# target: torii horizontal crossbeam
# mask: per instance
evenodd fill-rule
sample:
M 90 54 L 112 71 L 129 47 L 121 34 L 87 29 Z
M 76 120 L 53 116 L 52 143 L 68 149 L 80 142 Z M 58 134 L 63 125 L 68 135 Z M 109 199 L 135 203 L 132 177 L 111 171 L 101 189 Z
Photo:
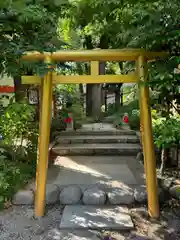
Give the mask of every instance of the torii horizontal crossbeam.
M 117 50 L 111 49 L 107 49 L 105 50 L 72 50 L 74 51 L 65 50 L 54 52 L 53 53 L 47 52 L 39 53 L 41 52 L 29 52 L 25 53 L 22 57 L 22 59 L 27 60 L 45 60 L 45 58 L 50 57 L 52 61 L 74 61 L 78 62 L 93 61 L 135 61 L 137 60 L 139 56 L 143 56 L 147 60 L 154 60 L 158 58 L 164 57 L 168 55 L 166 52 L 150 52 L 146 51 L 143 49 L 115 49 Z

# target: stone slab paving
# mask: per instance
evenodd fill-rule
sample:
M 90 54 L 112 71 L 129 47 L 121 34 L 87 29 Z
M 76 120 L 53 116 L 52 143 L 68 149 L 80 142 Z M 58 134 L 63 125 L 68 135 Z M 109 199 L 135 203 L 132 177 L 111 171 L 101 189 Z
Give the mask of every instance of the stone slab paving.
M 133 223 L 126 207 L 114 206 L 109 206 L 103 207 L 91 206 L 75 205 L 73 206 L 66 206 L 63 212 L 63 213 L 60 225 L 60 229 L 96 229 L 101 230 L 105 229 L 116 230 L 130 230 L 134 228 L 134 224 Z
M 54 182 L 56 184 L 59 186 L 70 185 L 75 184 L 73 185 L 78 185 L 82 184 L 86 185 L 99 184 L 99 183 L 111 186 L 114 182 L 118 188 L 118 185 L 126 184 L 133 185 L 137 184 L 136 179 L 126 163 L 126 158 L 123 158 L 107 156 L 99 157 L 99 158 L 95 156 L 90 158 L 85 156 L 83 157 L 58 157 L 55 163 L 58 168 L 59 166 L 59 173 L 57 177 Z

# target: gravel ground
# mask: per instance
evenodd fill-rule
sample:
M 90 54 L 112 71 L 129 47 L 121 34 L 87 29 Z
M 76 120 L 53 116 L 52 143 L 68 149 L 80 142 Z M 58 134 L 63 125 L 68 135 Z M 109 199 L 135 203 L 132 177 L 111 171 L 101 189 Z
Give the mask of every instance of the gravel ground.
M 1 212 L 0 213 L 0 240 L 60 240 L 60 233 L 59 226 L 61 219 L 63 208 L 59 205 L 54 206 L 49 206 L 46 213 L 45 217 L 38 219 L 34 219 L 34 211 L 33 207 L 23 206 L 14 206 Z M 131 232 L 125 232 L 121 233 L 104 231 L 106 232 L 98 232 L 96 233 L 99 239 L 104 239 L 104 237 L 107 233 L 114 240 L 130 239 L 131 240 L 150 240 L 154 239 L 171 240 L 180 240 L 180 217 L 174 213 L 174 209 L 168 207 L 165 209 L 161 209 L 161 217 L 159 221 L 153 221 L 148 218 L 147 207 L 140 207 L 134 206 L 130 211 L 133 221 L 135 225 L 135 229 Z M 164 227 L 167 230 L 163 230 Z
M 133 221 L 135 225 L 135 232 L 144 236 L 149 236 L 148 240 L 180 240 L 180 217 L 176 214 L 175 213 L 174 209 L 166 208 L 162 208 L 161 211 L 161 215 L 159 220 L 154 220 L 149 218 L 148 215 L 147 207 L 145 206 L 143 207 L 136 207 L 130 210 Z
M 57 237 L 59 232 L 58 228 L 60 223 L 62 212 L 62 207 L 58 206 L 56 206 L 48 207 L 46 216 L 40 219 L 35 219 L 34 216 L 34 211 L 32 207 L 22 206 L 15 206 L 4 211 L 0 213 L 0 240 L 42 240 L 40 239 L 47 240 L 58 239 Z

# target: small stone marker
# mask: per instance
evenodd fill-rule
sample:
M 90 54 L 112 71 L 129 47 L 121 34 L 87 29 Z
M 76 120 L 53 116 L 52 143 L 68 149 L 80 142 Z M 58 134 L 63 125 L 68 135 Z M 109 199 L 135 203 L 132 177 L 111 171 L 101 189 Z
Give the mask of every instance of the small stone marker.
M 134 226 L 132 221 L 131 218 L 128 213 L 128 209 L 126 207 L 114 206 L 99 207 L 97 206 L 85 206 L 77 205 L 75 206 L 66 206 L 64 210 L 60 225 L 60 229 L 92 229 L 96 230 L 97 229 L 102 230 L 100 229 L 121 230 L 128 230 L 133 228 Z

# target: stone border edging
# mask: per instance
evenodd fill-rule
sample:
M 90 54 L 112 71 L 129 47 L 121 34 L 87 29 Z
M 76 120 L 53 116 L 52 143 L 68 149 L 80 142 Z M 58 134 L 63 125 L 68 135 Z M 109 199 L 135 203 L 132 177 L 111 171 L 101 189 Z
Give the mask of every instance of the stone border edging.
M 65 187 L 60 187 L 55 184 L 47 184 L 46 193 L 46 204 L 49 205 L 59 203 L 63 205 L 73 205 L 77 204 L 88 205 L 131 205 L 137 203 L 147 203 L 147 193 L 145 185 L 141 185 L 134 188 L 126 188 L 128 187 L 120 188 L 113 188 L 109 190 L 105 190 L 101 189 L 96 186 L 87 187 L 83 191 L 80 186 L 76 185 L 72 185 Z M 12 201 L 14 205 L 34 205 L 34 200 L 35 192 L 32 188 L 28 190 L 21 190 L 16 193 Z M 159 190 L 159 198 L 160 202 L 164 202 L 167 198 L 167 191 L 161 188 Z M 171 189 L 170 188 L 168 192 L 169 193 L 168 198 L 171 193 Z

